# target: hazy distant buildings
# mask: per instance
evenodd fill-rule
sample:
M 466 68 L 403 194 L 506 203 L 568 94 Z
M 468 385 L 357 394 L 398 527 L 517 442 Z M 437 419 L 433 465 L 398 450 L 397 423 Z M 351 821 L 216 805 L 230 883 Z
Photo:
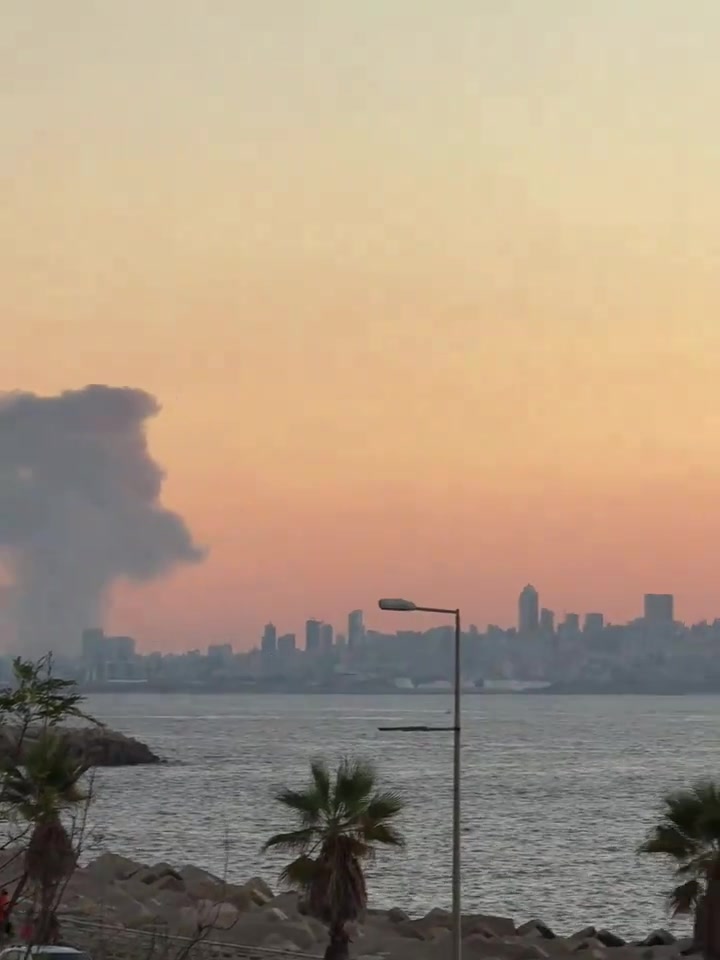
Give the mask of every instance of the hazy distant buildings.
M 296 648 L 296 637 L 294 633 L 289 633 L 280 636 L 277 641 L 277 648 L 278 652 L 283 658 L 294 655 Z
M 661 624 L 668 624 L 674 622 L 674 598 L 672 594 L 646 594 L 644 597 L 644 618 L 646 622 L 656 625 Z
M 590 612 L 585 615 L 583 628 L 585 633 L 600 633 L 604 628 L 604 614 L 597 612 Z
M 311 619 L 306 622 L 305 635 L 305 649 L 307 653 L 318 653 L 321 647 L 321 622 L 315 619 Z
M 263 656 L 270 656 L 275 654 L 277 649 L 277 631 L 275 626 L 272 622 L 265 625 L 261 642 L 261 649 Z
M 222 644 L 212 644 L 207 647 L 207 657 L 213 667 L 217 668 L 226 666 L 231 662 L 234 655 L 232 645 L 228 643 Z
M 358 650 L 362 645 L 365 635 L 365 631 L 363 619 L 363 614 L 361 610 L 353 610 L 348 617 L 348 631 L 347 638 L 350 651 Z
M 83 674 L 86 680 L 92 682 L 103 682 L 107 680 L 130 679 L 134 676 L 134 664 L 137 656 L 134 637 L 126 636 L 106 636 L 101 628 L 88 628 L 83 631 L 81 641 Z
M 103 630 L 99 628 L 89 628 L 82 631 L 82 657 L 85 679 L 89 681 L 104 681 L 106 677 L 105 635 Z
M 323 652 L 327 652 L 333 650 L 334 640 L 334 630 L 331 624 L 326 623 L 322 623 L 320 630 L 320 646 Z
M 532 586 L 528 584 L 522 591 L 519 597 L 518 604 L 518 631 L 521 633 L 527 633 L 537 631 L 539 624 L 539 596 L 537 590 Z
M 543 607 L 540 612 L 540 629 L 547 634 L 554 634 L 555 630 L 555 616 L 554 611 Z
M 130 662 L 136 657 L 136 646 L 134 638 L 127 636 L 110 636 L 105 638 L 105 647 L 107 659 L 112 662 Z
M 105 636 L 103 630 L 99 628 L 86 628 L 82 634 L 82 656 L 85 661 L 89 663 L 97 660 L 103 654 Z

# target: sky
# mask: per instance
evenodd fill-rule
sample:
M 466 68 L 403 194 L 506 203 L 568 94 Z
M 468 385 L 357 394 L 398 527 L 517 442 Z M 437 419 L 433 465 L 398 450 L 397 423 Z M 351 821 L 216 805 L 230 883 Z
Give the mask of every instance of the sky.
M 250 647 L 268 619 L 298 634 L 309 616 L 344 626 L 348 610 L 361 607 L 371 627 L 411 628 L 374 610 L 378 596 L 407 596 L 421 604 L 460 606 L 467 622 L 512 624 L 519 590 L 529 580 L 556 612 L 600 610 L 616 623 L 640 614 L 644 591 L 675 592 L 679 617 L 692 621 L 720 615 L 716 554 L 720 528 L 720 322 L 720 126 L 720 6 L 716 0 L 447 0 L 152 0 L 123 0 L 3 0 L 0 11 L 0 331 L 0 387 L 49 394 L 94 383 L 141 388 L 158 397 L 164 409 L 148 428 L 151 451 L 167 471 L 163 502 L 182 514 L 209 557 L 150 586 L 117 585 L 107 627 L 133 634 L 145 649 L 180 649 L 223 640 Z

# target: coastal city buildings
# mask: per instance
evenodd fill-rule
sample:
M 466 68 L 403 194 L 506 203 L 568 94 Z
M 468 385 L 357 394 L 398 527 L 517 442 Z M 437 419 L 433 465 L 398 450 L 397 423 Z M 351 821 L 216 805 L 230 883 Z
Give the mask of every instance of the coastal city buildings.
M 448 689 L 452 681 L 452 627 L 441 623 L 426 631 L 401 629 L 392 634 L 366 628 L 362 610 L 353 610 L 347 617 L 347 635 L 336 633 L 332 624 L 315 617 L 307 620 L 301 638 L 290 632 L 280 633 L 273 622 L 268 622 L 254 642 L 238 637 L 235 643 L 225 638 L 184 653 L 141 653 L 133 637 L 110 635 L 95 626 L 84 630 L 76 658 L 54 657 L 58 670 L 90 690 L 144 687 L 159 690 L 369 691 L 428 691 Z M 675 620 L 673 595 L 646 593 L 638 617 L 625 624 L 611 624 L 598 609 L 584 613 L 567 612 L 557 617 L 549 607 L 541 607 L 539 592 L 529 584 L 518 595 L 518 627 L 488 626 L 484 632 L 470 623 L 462 636 L 462 681 L 467 690 L 486 691 L 542 687 L 562 691 L 600 690 L 654 692 L 720 691 L 720 619 L 688 626 Z M 0 658 L 0 681 L 10 674 L 10 657 Z

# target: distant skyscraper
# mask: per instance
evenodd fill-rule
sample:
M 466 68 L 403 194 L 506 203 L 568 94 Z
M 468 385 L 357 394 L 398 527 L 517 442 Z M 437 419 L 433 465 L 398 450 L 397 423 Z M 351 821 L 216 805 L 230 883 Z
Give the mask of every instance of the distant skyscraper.
M 315 619 L 311 619 L 306 622 L 305 639 L 305 650 L 309 653 L 315 653 L 319 651 L 320 647 L 320 634 L 321 622 Z
M 348 646 L 350 650 L 358 649 L 362 644 L 365 633 L 363 619 L 363 614 L 361 610 L 355 610 L 350 613 L 348 619 Z
M 295 634 L 289 633 L 279 637 L 277 641 L 277 649 L 280 654 L 285 657 L 294 654 L 296 647 L 296 639 Z
M 95 663 L 104 658 L 105 650 L 105 636 L 103 630 L 99 628 L 88 628 L 82 631 L 82 656 L 85 661 Z
M 554 611 L 543 607 L 540 612 L 540 627 L 543 632 L 547 634 L 554 634 L 555 630 L 555 616 Z
M 585 633 L 596 633 L 601 632 L 604 628 L 604 616 L 602 613 L 594 612 L 590 612 L 585 615 L 583 628 Z
M 674 597 L 670 594 L 646 594 L 644 598 L 644 618 L 647 622 L 655 624 L 666 623 L 672 623 L 674 620 Z
M 536 631 L 539 625 L 539 596 L 537 590 L 532 586 L 528 584 L 522 591 L 519 597 L 518 606 L 518 629 L 520 633 L 524 633 Z
M 127 636 L 111 636 L 105 638 L 105 645 L 108 659 L 112 661 L 129 661 L 134 659 L 136 652 L 134 638 Z
M 324 623 L 321 625 L 320 636 L 320 643 L 322 651 L 327 651 L 332 650 L 334 641 L 334 630 L 331 624 Z
M 105 680 L 107 671 L 107 659 L 106 638 L 102 629 L 98 628 L 89 628 L 82 631 L 82 656 L 86 679 L 94 681 Z
M 269 622 L 265 627 L 264 630 L 261 643 L 261 649 L 263 654 L 270 655 L 275 653 L 277 649 L 277 631 L 275 625 Z
M 571 633 L 579 633 L 580 629 L 580 616 L 576 613 L 567 613 L 565 616 L 563 626 L 566 632 Z

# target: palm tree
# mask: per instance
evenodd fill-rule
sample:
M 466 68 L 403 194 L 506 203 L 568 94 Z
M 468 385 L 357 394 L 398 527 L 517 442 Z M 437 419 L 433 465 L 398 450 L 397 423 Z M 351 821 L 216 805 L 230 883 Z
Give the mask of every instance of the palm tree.
M 673 915 L 694 913 L 694 940 L 706 958 L 720 958 L 720 785 L 710 781 L 697 782 L 690 788 L 668 794 L 664 799 L 661 819 L 652 829 L 640 849 L 640 853 L 659 854 L 671 858 L 676 864 L 674 875 L 679 884 L 670 892 L 669 903 Z
M 24 750 L 22 760 L 18 765 L 8 764 L 4 770 L 3 798 L 15 815 L 30 824 L 31 834 L 25 856 L 25 873 L 34 890 L 37 909 L 37 927 L 34 940 L 40 943 L 51 942 L 56 927 L 55 908 L 63 883 L 72 873 L 76 865 L 76 853 L 72 839 L 62 821 L 62 814 L 84 803 L 88 798 L 81 788 L 80 781 L 88 768 L 73 759 L 61 738 L 47 730 L 38 739 Z
M 362 863 L 374 859 L 377 845 L 401 848 L 405 841 L 392 822 L 404 808 L 404 802 L 396 792 L 378 790 L 376 771 L 371 764 L 357 760 L 344 759 L 332 776 L 324 761 L 311 762 L 311 782 L 302 790 L 282 789 L 275 799 L 294 815 L 297 824 L 293 831 L 275 834 L 264 845 L 264 850 L 274 849 L 294 853 L 297 857 L 282 871 L 281 878 L 307 895 L 308 910 L 329 927 L 330 942 L 324 960 L 345 960 L 348 956 L 349 937 L 346 931 L 346 924 L 359 918 L 367 906 L 367 894 Z

